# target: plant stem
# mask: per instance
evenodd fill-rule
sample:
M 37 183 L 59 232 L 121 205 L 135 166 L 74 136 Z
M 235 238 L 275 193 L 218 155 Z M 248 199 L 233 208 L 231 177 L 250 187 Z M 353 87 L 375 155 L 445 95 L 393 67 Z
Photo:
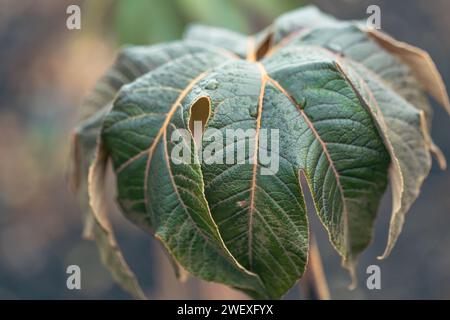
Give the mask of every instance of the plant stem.
M 306 271 L 302 282 L 301 283 L 300 288 L 302 292 L 306 299 L 315 300 L 330 300 L 330 295 L 321 259 L 320 254 L 319 248 L 316 241 L 314 237 L 311 237 L 311 241 L 310 246 L 308 263 Z

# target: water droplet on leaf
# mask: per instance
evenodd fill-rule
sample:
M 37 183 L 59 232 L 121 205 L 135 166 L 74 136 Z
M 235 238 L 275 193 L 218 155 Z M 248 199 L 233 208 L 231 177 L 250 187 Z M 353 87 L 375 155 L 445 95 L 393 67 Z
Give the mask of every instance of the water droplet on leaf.
M 205 89 L 210 90 L 214 90 L 218 88 L 219 84 L 219 82 L 217 80 L 213 79 L 209 81 L 208 81 L 206 85 L 205 84 Z

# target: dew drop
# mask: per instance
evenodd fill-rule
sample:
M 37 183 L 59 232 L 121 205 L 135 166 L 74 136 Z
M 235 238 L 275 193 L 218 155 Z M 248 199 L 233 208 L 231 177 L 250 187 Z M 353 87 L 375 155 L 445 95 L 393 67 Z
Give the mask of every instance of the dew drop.
M 205 86 L 205 89 L 210 90 L 216 90 L 218 88 L 219 84 L 218 80 L 212 79 L 210 81 L 209 80 Z

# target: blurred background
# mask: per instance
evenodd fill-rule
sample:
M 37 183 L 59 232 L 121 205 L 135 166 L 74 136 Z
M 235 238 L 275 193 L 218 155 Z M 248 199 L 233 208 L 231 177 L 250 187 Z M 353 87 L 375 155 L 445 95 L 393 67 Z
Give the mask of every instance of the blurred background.
M 81 239 L 81 213 L 75 198 L 67 187 L 67 171 L 71 130 L 76 123 L 80 104 L 95 82 L 112 62 L 119 47 L 125 44 L 150 44 L 179 38 L 186 24 L 195 21 L 229 28 L 246 33 L 254 32 L 268 25 L 275 17 L 288 10 L 310 3 L 342 19 L 361 19 L 367 17 L 366 9 L 369 4 L 380 5 L 382 29 L 394 36 L 427 50 L 433 58 L 450 89 L 450 44 L 448 36 L 450 32 L 450 0 L 425 1 L 421 0 L 383 1 L 322 0 L 312 1 L 278 0 L 198 0 L 57 1 L 0 0 L 0 299 L 127 299 L 131 298 L 114 284 L 108 272 L 101 264 L 94 244 Z M 435 164 L 423 187 L 421 195 L 408 214 L 404 230 L 391 256 L 385 261 L 375 260 L 385 247 L 390 211 L 390 193 L 385 197 L 377 221 L 374 241 L 361 258 L 358 269 L 360 284 L 356 290 L 348 291 L 349 276 L 340 266 L 339 257 L 332 249 L 323 230 L 312 213 L 313 227 L 317 235 L 332 298 L 351 299 L 450 299 L 450 170 L 440 171 Z M 222 286 L 191 279 L 185 283 L 178 283 L 159 245 L 113 210 L 113 222 L 119 242 L 127 259 L 139 278 L 148 296 L 153 299 L 175 298 L 243 298 L 241 294 Z M 432 136 L 449 159 L 450 145 L 449 117 L 435 103 Z M 82 290 L 69 291 L 66 287 L 66 267 L 71 264 L 80 265 L 82 273 Z M 378 263 L 382 273 L 382 289 L 370 291 L 365 287 L 366 267 Z M 66 9 L 71 3 L 81 6 L 81 30 L 67 30 L 66 25 Z M 287 294 L 286 299 L 296 299 L 302 296 L 297 285 Z

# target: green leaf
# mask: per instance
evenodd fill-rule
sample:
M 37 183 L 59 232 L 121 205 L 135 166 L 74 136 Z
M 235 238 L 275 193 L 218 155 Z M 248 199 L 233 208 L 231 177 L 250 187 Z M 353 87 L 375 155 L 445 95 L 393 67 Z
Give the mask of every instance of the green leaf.
M 194 87 L 208 72 L 211 68 L 231 58 L 219 50 L 202 50 L 182 57 L 145 75 L 121 90 L 112 110 L 105 120 L 102 135 L 113 161 L 118 183 L 118 201 L 129 218 L 137 222 L 141 227 L 153 231 L 155 235 L 186 270 L 207 280 L 220 282 L 252 292 L 255 297 L 267 296 L 257 276 L 244 269 L 229 252 L 225 246 L 211 215 L 203 191 L 203 178 L 199 165 L 175 165 L 169 160 L 173 145 L 170 139 L 171 133 L 178 128 L 187 129 L 181 107 L 193 99 L 188 95 Z M 207 261 L 215 261 L 209 265 Z
M 445 169 L 445 158 L 428 136 L 431 123 L 432 110 L 427 100 L 422 84 L 426 84 L 430 93 L 449 111 L 447 94 L 441 78 L 428 54 L 417 48 L 396 41 L 377 31 L 364 29 L 358 23 L 337 26 L 316 28 L 290 38 L 281 46 L 285 48 L 291 47 L 296 48 L 305 44 L 316 46 L 336 57 L 345 66 L 350 64 L 349 74 L 355 69 L 363 79 L 354 79 L 354 83 L 363 83 L 359 93 L 363 95 L 369 105 L 384 116 L 376 118 L 378 125 L 385 128 L 385 138 L 393 163 L 390 171 L 393 197 L 393 207 L 387 248 L 382 257 L 386 257 L 391 252 L 403 226 L 404 216 L 418 196 L 420 188 L 430 169 L 429 150 L 436 155 L 441 167 Z M 421 120 L 420 110 L 424 112 L 424 121 Z M 404 56 L 407 63 L 402 63 Z M 427 129 L 423 130 L 424 125 Z
M 335 58 L 321 54 L 323 49 L 299 45 L 287 48 L 264 60 L 277 89 L 285 95 L 298 110 L 298 118 L 304 122 L 298 129 L 297 137 L 293 131 L 290 135 L 297 141 L 297 148 L 293 148 L 291 144 L 280 146 L 280 150 L 288 149 L 303 161 L 298 163 L 298 168 L 305 172 L 319 216 L 329 232 L 330 239 L 338 252 L 342 255 L 344 264 L 351 268 L 360 252 L 367 246 L 371 239 L 373 223 L 380 200 L 386 186 L 389 159 L 372 118 L 363 104 L 358 94 L 342 73 Z M 293 117 L 283 119 L 284 123 Z
M 133 273 L 124 259 L 115 239 L 112 229 L 103 208 L 94 212 L 89 204 L 88 183 L 88 172 L 94 161 L 98 140 L 104 119 L 112 106 L 112 102 L 118 90 L 123 86 L 149 71 L 189 53 L 184 44 L 175 42 L 169 44 L 159 45 L 151 47 L 130 47 L 122 49 L 114 65 L 96 85 L 93 91 L 85 100 L 80 112 L 82 121 L 74 131 L 72 146 L 72 187 L 79 195 L 79 200 L 84 212 L 84 225 L 83 236 L 96 242 L 104 265 L 110 270 L 115 280 L 127 291 L 137 298 L 145 297 Z M 177 267 L 176 273 L 181 277 L 183 273 L 177 262 L 173 260 L 172 264 Z M 99 164 L 99 169 L 105 168 L 106 164 Z M 192 46 L 193 50 L 201 48 L 201 46 Z M 102 218 L 97 217 L 96 213 L 102 214 Z M 104 221 L 103 225 L 99 222 L 100 218 Z M 95 192 L 91 197 L 96 197 Z
M 349 59 L 355 62 L 362 64 L 380 77 L 397 92 L 410 102 L 415 104 L 431 118 L 431 108 L 428 102 L 421 86 L 410 68 L 401 62 L 399 58 L 391 54 L 378 45 L 367 33 L 356 24 L 352 24 L 342 26 L 319 28 L 305 32 L 301 35 L 287 40 L 286 46 L 295 46 L 298 44 L 307 44 L 316 45 L 335 53 L 345 59 Z
M 391 251 L 401 231 L 406 213 L 417 197 L 431 166 L 430 152 L 440 154 L 430 137 L 431 109 L 426 98 L 425 89 L 448 109 L 448 98 L 439 73 L 426 53 L 374 31 L 363 28 L 359 23 L 339 21 L 312 6 L 285 14 L 272 25 L 250 38 L 224 29 L 193 26 L 185 34 L 185 40 L 165 45 L 126 49 L 98 86 L 90 100 L 91 110 L 78 132 L 91 135 L 89 147 L 77 152 L 76 163 L 80 163 L 80 153 L 91 157 L 96 146 L 97 155 L 90 167 L 89 185 L 94 221 L 105 230 L 112 233 L 106 216 L 103 185 L 107 160 L 111 158 L 117 181 L 117 201 L 125 216 L 161 241 L 172 257 L 175 265 L 202 279 L 226 284 L 257 298 L 280 298 L 301 278 L 307 265 L 310 236 L 304 194 L 299 178 L 305 177 L 318 215 L 328 233 L 332 244 L 353 276 L 358 255 L 370 244 L 377 211 L 389 179 L 392 186 L 393 204 L 388 244 L 384 256 Z M 176 161 L 173 156 L 181 145 L 190 155 Z M 203 136 L 194 135 L 195 121 L 202 121 Z M 180 128 L 187 134 L 176 139 L 172 136 Z M 234 157 L 242 150 L 241 158 L 227 161 L 230 154 Z M 107 250 L 115 249 L 115 241 L 108 241 Z M 113 272 L 125 267 L 111 267 Z
M 278 128 L 283 118 L 275 115 L 283 99 L 270 90 L 267 75 L 262 65 L 236 60 L 216 69 L 198 85 L 205 88 L 200 94 L 210 98 L 211 115 L 207 128 L 216 128 L 226 137 L 226 130 L 233 129 L 254 130 L 255 134 L 248 137 L 247 143 L 254 145 L 255 153 L 249 152 L 244 157 L 253 160 L 254 164 L 215 165 L 202 165 L 205 184 L 205 193 L 215 221 L 218 225 L 225 243 L 235 257 L 249 270 L 259 275 L 272 298 L 279 298 L 294 284 L 304 271 L 307 257 L 308 239 L 308 227 L 305 204 L 300 190 L 298 169 L 280 145 L 280 168 L 275 175 L 261 175 L 261 166 L 258 159 L 258 150 L 263 147 L 259 142 L 261 129 Z M 216 80 L 219 84 L 216 90 L 208 90 L 208 84 Z M 239 141 L 236 149 L 246 144 L 245 139 Z M 203 149 L 209 148 L 210 143 L 204 142 Z M 225 153 L 226 149 L 218 149 L 215 153 Z M 203 137 L 207 142 L 210 137 Z
M 384 139 L 390 153 L 392 161 L 390 176 L 393 193 L 393 204 L 388 242 L 385 252 L 381 258 L 385 258 L 391 252 L 404 224 L 404 216 L 419 194 L 421 185 L 428 174 L 431 167 L 430 147 L 426 125 L 425 113 L 416 109 L 402 97 L 391 89 L 387 83 L 359 64 L 352 63 L 353 69 L 348 71 L 349 76 L 368 105 L 384 134 Z M 352 74 L 353 70 L 357 72 Z
M 126 291 L 138 299 L 145 299 L 145 295 L 142 290 L 134 274 L 131 270 L 126 262 L 118 245 L 107 217 L 102 217 L 105 221 L 105 225 L 101 224 L 95 215 L 89 202 L 88 183 L 88 171 L 95 156 L 97 139 L 100 131 L 102 122 L 104 117 L 111 107 L 111 104 L 107 104 L 101 109 L 83 122 L 76 130 L 74 134 L 73 147 L 74 166 L 73 179 L 74 189 L 78 192 L 79 200 L 84 212 L 84 224 L 83 237 L 96 242 L 102 262 L 109 270 L 114 280 Z M 106 162 L 103 167 L 106 168 Z

